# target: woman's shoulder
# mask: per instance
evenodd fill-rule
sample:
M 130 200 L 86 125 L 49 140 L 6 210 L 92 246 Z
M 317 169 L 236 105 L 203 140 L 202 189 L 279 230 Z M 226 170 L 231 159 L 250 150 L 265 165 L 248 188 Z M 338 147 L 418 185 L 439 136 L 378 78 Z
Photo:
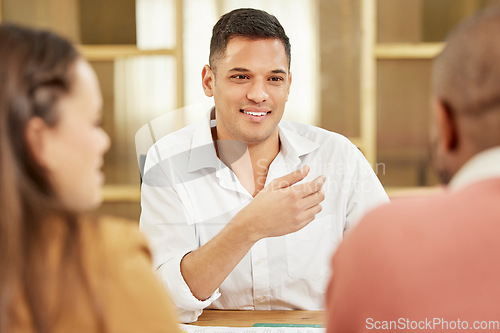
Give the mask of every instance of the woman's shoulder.
M 130 251 L 137 251 L 144 252 L 148 258 L 151 256 L 145 236 L 139 230 L 138 222 L 117 217 L 111 216 L 104 216 L 90 220 L 86 219 L 81 221 L 82 234 L 84 243 L 89 243 L 98 247 L 107 254 L 116 255 L 130 255 Z
M 177 331 L 177 320 L 174 308 L 165 289 L 158 279 L 153 270 L 150 251 L 146 239 L 140 231 L 137 222 L 109 216 L 104 216 L 82 227 L 86 252 L 90 269 L 95 278 L 95 283 L 99 284 L 100 295 L 105 297 L 107 311 L 107 317 L 111 332 L 134 331 L 147 331 L 170 332 Z M 149 326 L 145 329 L 145 322 Z
M 135 221 L 112 216 L 102 216 L 96 221 L 99 232 L 103 240 L 107 245 L 112 246 L 130 244 L 134 245 L 141 244 L 146 245 L 146 239 L 140 231 L 139 228 L 138 221 Z

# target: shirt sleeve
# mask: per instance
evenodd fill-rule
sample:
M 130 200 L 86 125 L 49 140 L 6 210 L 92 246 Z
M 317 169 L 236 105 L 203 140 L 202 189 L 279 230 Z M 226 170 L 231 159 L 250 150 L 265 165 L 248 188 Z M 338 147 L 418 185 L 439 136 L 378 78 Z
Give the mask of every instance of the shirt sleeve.
M 186 323 L 196 321 L 202 310 L 208 306 L 221 295 L 217 289 L 208 299 L 202 301 L 197 299 L 192 293 L 180 272 L 180 263 L 185 255 L 197 249 L 200 245 L 196 235 L 196 227 L 176 190 L 167 176 L 169 171 L 165 171 L 165 165 L 161 166 L 162 171 L 158 173 L 159 168 L 148 168 L 148 164 L 155 166 L 151 158 L 148 162 L 150 155 L 149 153 L 145 169 L 146 170 L 141 192 L 141 203 L 142 209 L 140 221 L 140 228 L 146 236 L 152 249 L 153 255 L 153 264 L 161 280 L 167 287 L 178 310 L 180 321 Z M 148 175 L 148 170 L 156 170 L 154 176 Z
M 367 212 L 380 205 L 389 202 L 389 199 L 384 189 L 377 176 L 368 162 L 357 147 L 353 146 L 354 150 L 353 159 L 353 166 L 348 196 L 346 222 L 344 230 L 348 230 L 355 226 L 359 221 Z

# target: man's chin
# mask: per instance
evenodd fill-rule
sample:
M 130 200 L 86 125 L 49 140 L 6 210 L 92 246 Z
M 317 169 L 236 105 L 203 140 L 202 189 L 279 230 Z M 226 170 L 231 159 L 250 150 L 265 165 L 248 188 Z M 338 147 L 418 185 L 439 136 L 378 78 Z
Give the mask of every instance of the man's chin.
M 260 135 L 256 133 L 253 135 L 249 135 L 244 138 L 245 143 L 248 145 L 257 145 L 265 142 L 268 140 L 270 140 L 271 135 L 272 137 L 272 132 L 270 133 L 264 133 L 260 134 Z

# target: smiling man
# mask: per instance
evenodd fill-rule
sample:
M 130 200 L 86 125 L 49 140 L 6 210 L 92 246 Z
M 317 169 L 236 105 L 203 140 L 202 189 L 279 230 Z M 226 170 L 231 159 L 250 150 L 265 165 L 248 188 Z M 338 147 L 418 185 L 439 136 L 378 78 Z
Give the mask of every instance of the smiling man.
M 289 40 L 277 19 L 264 11 L 252 9 L 238 9 L 222 16 L 213 29 L 209 62 L 202 70 L 202 83 L 205 94 L 214 99 L 215 106 L 204 121 L 168 135 L 161 139 L 150 149 L 146 161 L 143 178 L 141 227 L 150 240 L 158 273 L 169 289 L 178 308 L 182 322 L 195 321 L 204 308 L 273 310 L 278 309 L 323 309 L 324 294 L 329 276 L 329 259 L 345 232 L 369 209 L 388 200 L 382 186 L 359 150 L 344 137 L 313 126 L 281 121 L 293 79 L 290 72 L 291 51 Z

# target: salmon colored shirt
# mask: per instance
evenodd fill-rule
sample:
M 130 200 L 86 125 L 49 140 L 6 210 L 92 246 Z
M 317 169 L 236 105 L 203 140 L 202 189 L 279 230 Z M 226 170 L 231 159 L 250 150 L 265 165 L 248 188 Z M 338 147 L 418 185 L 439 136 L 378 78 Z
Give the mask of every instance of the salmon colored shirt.
M 344 240 L 333 259 L 333 274 L 327 296 L 328 333 L 397 332 L 498 332 L 500 328 L 500 267 L 499 263 L 500 243 L 500 146 L 479 154 L 461 168 L 444 193 L 427 198 L 395 201 L 370 212 Z
M 103 319 L 109 333 L 179 332 L 176 315 L 174 309 L 164 288 L 157 279 L 152 269 L 151 255 L 145 239 L 135 223 L 114 218 L 108 218 L 100 220 L 95 229 L 90 221 L 81 221 L 84 270 L 88 276 L 89 283 L 100 304 Z M 48 305 L 56 314 L 51 333 L 61 333 L 96 332 L 95 316 L 86 293 L 79 288 L 68 288 L 62 296 L 65 302 L 57 308 L 54 301 L 61 298 L 61 284 L 55 277 L 55 272 L 60 269 L 59 259 L 61 258 L 64 232 L 61 223 L 54 222 L 50 229 L 52 238 L 45 272 L 48 277 Z M 25 300 L 21 293 L 17 293 L 19 302 L 9 328 L 8 333 L 33 332 L 32 319 Z

